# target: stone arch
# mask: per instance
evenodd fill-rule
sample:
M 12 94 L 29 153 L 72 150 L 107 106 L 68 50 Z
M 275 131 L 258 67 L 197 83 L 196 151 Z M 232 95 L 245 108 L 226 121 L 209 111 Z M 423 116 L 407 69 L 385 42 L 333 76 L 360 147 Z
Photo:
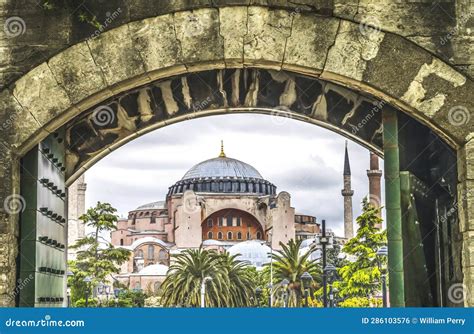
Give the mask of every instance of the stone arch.
M 234 6 L 183 11 L 129 23 L 104 33 L 95 38 L 81 42 L 61 52 L 33 69 L 1 93 L 2 108 L 12 115 L 9 137 L 5 141 L 21 155 L 49 133 L 78 115 L 105 100 L 133 88 L 170 76 L 210 69 L 253 67 L 278 70 L 289 70 L 337 83 L 359 92 L 368 92 L 378 99 L 388 102 L 429 126 L 454 147 L 458 148 L 464 143 L 473 126 L 473 118 L 461 126 L 451 123 L 452 108 L 461 107 L 472 111 L 473 103 L 469 96 L 473 86 L 473 82 L 417 45 L 395 34 L 381 31 L 368 36 L 356 23 L 334 17 L 323 17 L 310 13 L 296 13 L 286 10 L 255 6 Z M 404 76 L 398 75 L 401 68 L 406 72 Z

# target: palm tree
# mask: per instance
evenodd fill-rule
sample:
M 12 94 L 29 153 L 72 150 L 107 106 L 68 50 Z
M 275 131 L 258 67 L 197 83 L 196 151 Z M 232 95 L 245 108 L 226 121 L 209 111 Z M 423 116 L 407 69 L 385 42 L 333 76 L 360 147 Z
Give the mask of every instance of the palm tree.
M 177 306 L 196 307 L 200 305 L 200 291 L 201 285 L 205 277 L 209 277 L 213 279 L 206 283 L 206 306 L 211 307 L 232 307 L 247 306 L 251 304 L 251 300 L 253 296 L 253 289 L 254 285 L 246 270 L 248 265 L 235 259 L 235 256 L 230 256 L 228 253 L 220 254 L 212 250 L 200 249 L 188 249 L 175 256 L 175 261 L 170 267 L 167 277 L 163 283 L 162 288 L 163 293 L 162 300 L 164 306 Z
M 313 285 L 315 288 L 321 278 L 321 270 L 317 263 L 309 259 L 311 253 L 315 251 L 315 247 L 313 246 L 308 249 L 304 254 L 300 254 L 300 248 L 302 240 L 296 241 L 292 239 L 286 245 L 280 242 L 282 250 L 278 252 L 273 252 L 272 256 L 273 260 L 273 269 L 275 281 L 280 282 L 286 279 L 289 281 L 288 290 L 288 306 L 300 306 L 303 298 L 304 292 L 303 286 L 300 278 L 304 272 L 308 272 L 313 278 Z M 280 293 L 277 287 L 273 293 Z
M 225 270 L 230 284 L 230 306 L 237 307 L 252 306 L 255 299 L 254 290 L 255 292 L 255 281 L 248 270 L 249 266 L 247 263 L 237 260 L 238 254 L 232 256 L 226 252 L 221 254 L 220 255 L 220 266 L 221 270 Z

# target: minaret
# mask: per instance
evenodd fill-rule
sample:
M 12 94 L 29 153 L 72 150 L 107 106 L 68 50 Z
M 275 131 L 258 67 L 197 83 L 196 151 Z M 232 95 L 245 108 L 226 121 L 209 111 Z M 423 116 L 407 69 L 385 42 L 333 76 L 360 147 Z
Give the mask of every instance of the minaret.
M 379 169 L 379 160 L 378 156 L 374 153 L 370 151 L 370 169 L 366 171 L 369 181 L 369 201 L 374 207 L 379 208 L 381 207 L 381 182 L 382 170 Z M 379 210 L 379 217 L 381 217 L 381 213 Z
M 84 175 L 81 175 L 68 189 L 68 246 L 72 245 L 79 239 L 85 237 L 85 226 L 83 222 L 79 220 L 79 217 L 85 213 L 85 194 L 87 187 Z M 76 255 L 77 249 L 68 248 L 68 260 L 76 260 Z
M 351 173 L 348 153 L 347 146 L 347 140 L 346 142 L 345 151 L 344 166 L 343 179 L 344 187 L 341 192 L 341 193 L 344 198 L 344 236 L 347 240 L 354 236 L 353 229 L 353 220 L 352 197 L 354 192 L 351 188 Z

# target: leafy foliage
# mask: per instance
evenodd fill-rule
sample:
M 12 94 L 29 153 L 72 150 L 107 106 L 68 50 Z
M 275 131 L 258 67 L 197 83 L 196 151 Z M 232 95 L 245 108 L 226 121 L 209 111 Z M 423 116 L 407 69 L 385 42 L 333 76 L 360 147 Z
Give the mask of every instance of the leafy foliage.
M 95 286 L 100 282 L 104 282 L 110 274 L 119 272 L 120 268 L 119 266 L 129 259 L 131 252 L 122 248 L 116 248 L 110 243 L 102 238 L 99 234 L 116 229 L 115 223 L 118 218 L 115 214 L 116 210 L 110 204 L 98 202 L 96 206 L 87 210 L 86 214 L 79 217 L 86 225 L 94 229 L 93 233 L 78 240 L 71 248 L 77 249 L 77 257 L 76 261 L 70 261 L 68 265 L 73 274 L 68 281 L 71 291 L 71 297 L 73 303 L 82 298 L 85 298 L 86 292 L 90 290 L 91 286 Z M 88 284 L 84 282 L 85 277 L 90 277 L 92 281 Z
M 300 248 L 302 240 L 296 241 L 292 239 L 286 244 L 280 243 L 282 250 L 279 252 L 274 252 L 272 255 L 273 262 L 272 264 L 273 268 L 274 282 L 280 282 L 286 279 L 289 281 L 288 290 L 288 306 L 301 306 L 303 301 L 304 290 L 301 278 L 304 272 L 308 272 L 313 278 L 312 288 L 317 288 L 321 281 L 321 270 L 319 265 L 314 261 L 309 260 L 311 253 L 315 251 L 315 247 L 310 247 L 304 254 L 300 254 Z M 281 287 L 276 286 L 273 292 L 279 296 L 281 295 Z
M 386 231 L 380 231 L 375 227 L 383 221 L 378 215 L 379 209 L 374 207 L 364 198 L 363 205 L 363 211 L 356 221 L 359 226 L 356 236 L 348 241 L 343 248 L 343 252 L 355 258 L 356 260 L 348 263 L 338 270 L 341 281 L 334 282 L 333 286 L 338 290 L 338 295 L 343 298 L 361 297 L 366 299 L 375 294 L 380 288 L 380 272 L 377 261 L 385 261 L 385 259 L 376 259 L 376 251 L 387 242 L 386 237 Z M 346 304 L 350 304 L 349 300 Z
M 205 302 L 207 307 L 235 307 L 252 306 L 252 302 L 255 298 L 254 293 L 255 286 L 252 277 L 247 269 L 249 267 L 246 263 L 236 260 L 236 256 L 230 256 L 228 253 L 220 254 L 212 250 L 200 249 L 188 249 L 175 256 L 174 262 L 170 267 L 167 277 L 161 286 L 162 292 L 162 302 L 164 306 L 177 306 L 196 307 L 200 305 L 200 289 L 204 278 L 209 277 L 213 279 L 206 283 Z

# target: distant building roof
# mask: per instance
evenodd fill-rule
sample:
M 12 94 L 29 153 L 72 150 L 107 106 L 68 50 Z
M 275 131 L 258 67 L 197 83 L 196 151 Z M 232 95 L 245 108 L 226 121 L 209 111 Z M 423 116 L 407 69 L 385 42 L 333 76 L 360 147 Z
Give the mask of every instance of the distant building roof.
M 155 202 L 154 202 L 142 205 L 136 208 L 135 210 L 144 210 L 161 209 L 165 209 L 165 201 L 157 201 Z
M 138 274 L 140 275 L 159 276 L 166 276 L 167 273 L 169 268 L 168 266 L 160 264 L 152 264 L 154 265 L 149 265 L 140 270 Z
M 247 262 L 258 268 L 263 266 L 266 263 L 270 262 L 270 258 L 271 248 L 261 241 L 255 240 L 250 240 L 248 241 L 240 242 L 235 245 L 231 247 L 227 250 L 231 255 L 235 255 L 239 254 L 237 257 L 238 260 Z

